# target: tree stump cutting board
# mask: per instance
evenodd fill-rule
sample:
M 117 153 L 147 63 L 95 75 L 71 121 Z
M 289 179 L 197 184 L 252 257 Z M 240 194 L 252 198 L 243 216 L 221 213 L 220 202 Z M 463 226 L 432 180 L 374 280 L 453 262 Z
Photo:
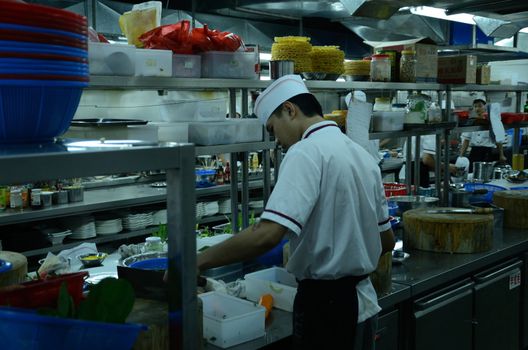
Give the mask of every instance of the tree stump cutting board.
M 6 251 L 0 251 L 0 259 L 7 261 L 12 263 L 12 268 L 8 271 L 0 274 L 0 287 L 17 284 L 24 282 L 27 274 L 27 258 L 23 255 L 19 253 Z
M 403 215 L 405 237 L 407 243 L 411 248 L 428 251 L 452 253 L 473 253 L 486 251 L 492 249 L 493 214 L 450 214 L 426 213 L 431 208 L 422 208 L 406 211 Z M 454 208 L 434 208 L 437 209 L 456 209 Z
M 525 229 L 528 228 L 528 190 L 515 190 L 511 191 L 498 191 L 493 193 L 493 203 L 499 207 L 504 208 L 504 227 Z

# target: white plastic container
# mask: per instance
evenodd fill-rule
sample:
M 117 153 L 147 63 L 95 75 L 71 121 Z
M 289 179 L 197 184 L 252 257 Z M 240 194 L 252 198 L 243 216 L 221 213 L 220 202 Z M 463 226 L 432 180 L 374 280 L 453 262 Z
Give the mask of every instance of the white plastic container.
M 210 292 L 198 295 L 203 303 L 203 337 L 210 343 L 222 348 L 226 348 L 264 336 L 265 332 L 265 308 L 247 301 L 218 292 Z
M 202 78 L 227 78 L 250 79 L 257 79 L 256 68 L 258 63 L 257 54 L 254 52 L 234 52 L 210 51 L 202 54 Z
M 131 45 L 113 44 L 89 42 L 88 50 L 89 60 L 89 68 L 90 74 L 95 75 L 131 76 L 134 76 L 136 69 L 135 70 L 136 54 L 136 48 Z
M 244 278 L 246 282 L 246 295 L 247 299 L 257 302 L 263 294 L 272 294 L 275 307 L 290 312 L 293 310 L 293 305 L 296 293 L 297 293 L 297 283 L 295 277 L 283 268 L 277 267 L 274 267 L 245 275 Z
M 172 122 L 181 122 L 186 121 L 190 122 L 195 121 L 225 121 L 227 112 L 227 99 L 223 98 L 217 98 L 219 99 L 203 100 L 174 100 L 164 99 L 163 103 L 160 107 L 160 114 L 163 121 Z
M 150 122 L 150 124 L 155 125 L 158 129 L 158 141 L 175 142 L 188 142 L 188 137 L 189 123 L 183 122 Z
M 383 111 L 374 111 L 372 116 L 373 124 L 373 131 L 379 132 L 386 131 L 396 131 L 403 130 L 403 126 L 405 113 L 404 111 L 389 111 L 391 112 Z
M 174 54 L 172 58 L 172 77 L 178 77 L 199 78 L 201 75 L 201 55 L 194 55 Z
M 236 142 L 257 142 L 263 140 L 263 128 L 261 124 L 258 119 L 232 119 L 232 121 L 236 123 Z
M 140 49 L 136 49 L 136 76 L 147 76 L 170 77 L 172 76 L 172 51 L 168 50 Z
M 205 122 L 189 123 L 189 133 L 188 142 L 194 143 L 198 145 L 209 145 L 228 144 L 236 142 L 236 124 L 229 121 L 224 121 L 220 122 Z

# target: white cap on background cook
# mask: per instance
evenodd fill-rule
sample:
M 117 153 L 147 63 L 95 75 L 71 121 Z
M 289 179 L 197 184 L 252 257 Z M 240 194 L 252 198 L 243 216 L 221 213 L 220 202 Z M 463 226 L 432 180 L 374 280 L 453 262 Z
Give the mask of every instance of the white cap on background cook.
M 268 119 L 277 107 L 289 99 L 297 95 L 309 92 L 301 77 L 298 75 L 285 75 L 275 81 L 264 90 L 258 97 L 255 103 L 254 112 L 257 116 L 260 122 L 265 125 Z

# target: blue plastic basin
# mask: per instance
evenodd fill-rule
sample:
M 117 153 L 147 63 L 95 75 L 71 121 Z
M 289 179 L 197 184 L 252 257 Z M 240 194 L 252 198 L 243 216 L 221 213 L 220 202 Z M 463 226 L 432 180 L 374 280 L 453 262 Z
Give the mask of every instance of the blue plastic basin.
M 168 259 L 166 258 L 150 258 L 152 259 L 147 259 L 138 261 L 131 264 L 130 265 L 131 268 L 141 269 L 148 270 L 166 270 L 168 266 Z

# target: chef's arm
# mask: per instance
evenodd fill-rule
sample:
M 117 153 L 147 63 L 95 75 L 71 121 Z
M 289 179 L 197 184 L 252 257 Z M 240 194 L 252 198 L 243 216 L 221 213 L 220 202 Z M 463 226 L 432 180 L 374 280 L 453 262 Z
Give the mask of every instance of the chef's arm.
M 247 228 L 225 241 L 209 248 L 204 251 L 197 256 L 197 266 L 200 271 L 237 262 L 244 261 L 257 257 L 273 248 L 280 243 L 284 236 L 287 232 L 287 228 L 274 222 L 266 220 L 261 220 L 260 222 Z
M 497 142 L 496 144 L 499 154 L 499 161 L 502 162 L 506 162 L 507 160 L 507 159 L 504 154 L 504 151 L 502 142 Z
M 423 153 L 422 159 L 422 163 L 427 166 L 430 170 L 434 170 L 435 168 L 435 160 L 433 155 L 428 153 Z M 456 172 L 456 168 L 455 165 L 451 164 L 449 164 L 449 172 L 453 174 L 454 173 Z M 441 167 L 443 167 L 444 162 L 441 162 Z
M 469 146 L 470 140 L 468 139 L 464 139 L 461 146 L 459 155 L 462 157 L 464 156 Z
M 388 228 L 390 229 L 380 232 L 380 236 L 382 247 L 382 251 L 381 255 L 382 255 L 388 252 L 392 251 L 395 245 L 395 241 L 393 232 L 391 228 Z

